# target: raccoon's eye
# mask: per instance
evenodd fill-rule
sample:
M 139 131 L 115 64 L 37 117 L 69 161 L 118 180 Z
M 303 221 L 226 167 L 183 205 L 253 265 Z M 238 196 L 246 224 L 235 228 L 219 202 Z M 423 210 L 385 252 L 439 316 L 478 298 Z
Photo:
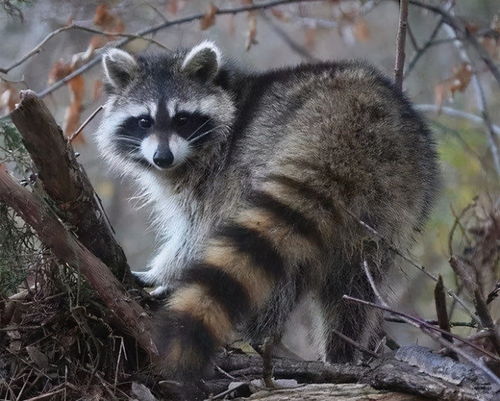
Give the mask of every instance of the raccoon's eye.
M 187 113 L 177 113 L 173 118 L 173 123 L 177 126 L 182 126 L 186 124 L 188 122 L 189 118 L 189 114 Z
M 147 129 L 151 127 L 153 124 L 153 122 L 151 118 L 147 117 L 142 117 L 138 119 L 138 126 L 143 129 Z

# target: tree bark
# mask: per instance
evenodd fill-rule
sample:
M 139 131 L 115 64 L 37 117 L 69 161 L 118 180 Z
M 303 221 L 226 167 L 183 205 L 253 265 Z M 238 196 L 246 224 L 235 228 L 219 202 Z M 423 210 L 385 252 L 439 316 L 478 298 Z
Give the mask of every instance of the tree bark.
M 358 384 L 308 384 L 310 385 L 301 386 L 294 388 L 290 388 L 271 390 L 264 390 L 256 392 L 248 398 L 236 398 L 235 401 L 296 401 L 358 401 L 362 400 L 385 401 L 426 401 L 423 397 L 413 395 L 376 390 L 368 385 Z
M 84 170 L 77 161 L 73 150 L 45 104 L 30 90 L 20 92 L 21 102 L 12 113 L 11 118 L 21 135 L 26 148 L 30 154 L 45 191 L 61 212 L 61 218 L 70 225 L 83 245 L 104 262 L 120 280 L 124 279 L 130 270 L 124 252 L 114 238 L 112 230 L 107 222 L 105 213 L 101 206 Z
M 275 379 L 294 379 L 301 383 L 359 383 L 368 385 L 379 390 L 396 391 L 442 401 L 497 401 L 500 396 L 500 390 L 490 383 L 479 373 L 470 367 L 434 353 L 422 347 L 415 350 L 410 347 L 402 347 L 400 352 L 379 359 L 369 366 L 346 364 L 325 364 L 319 361 L 297 361 L 281 358 L 273 358 L 273 374 Z M 230 375 L 238 380 L 244 381 L 262 377 L 262 360 L 259 356 L 241 355 L 228 355 L 217 361 L 217 365 Z M 218 373 L 218 379 L 212 383 L 218 387 L 211 390 L 225 389 L 232 380 Z M 423 366 L 416 366 L 407 355 L 414 355 L 424 361 Z M 211 381 L 206 384 L 211 387 Z

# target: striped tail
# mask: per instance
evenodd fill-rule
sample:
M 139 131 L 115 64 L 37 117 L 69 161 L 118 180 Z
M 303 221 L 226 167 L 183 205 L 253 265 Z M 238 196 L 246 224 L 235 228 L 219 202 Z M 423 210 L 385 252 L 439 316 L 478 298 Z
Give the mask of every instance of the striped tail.
M 201 260 L 188 268 L 181 279 L 181 284 L 172 295 L 159 319 L 158 344 L 164 360 L 163 364 L 171 374 L 183 377 L 201 376 L 218 347 L 231 341 L 237 326 L 244 322 L 268 302 L 276 285 L 282 280 L 293 275 L 298 265 L 306 263 L 317 256 L 323 246 L 318 226 L 312 219 L 290 205 L 294 204 L 292 197 L 283 195 L 279 184 L 269 182 L 262 191 L 255 192 L 249 202 L 210 239 Z

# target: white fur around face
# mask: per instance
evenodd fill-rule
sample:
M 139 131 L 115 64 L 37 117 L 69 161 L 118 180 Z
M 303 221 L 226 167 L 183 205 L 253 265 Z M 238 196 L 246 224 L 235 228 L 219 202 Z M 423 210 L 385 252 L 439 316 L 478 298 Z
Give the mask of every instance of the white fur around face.
M 149 135 L 144 139 L 142 140 L 140 148 L 142 156 L 148 161 L 151 165 L 156 166 L 153 160 L 155 154 L 158 147 L 159 143 L 158 139 L 156 135 Z
M 175 134 L 172 134 L 169 140 L 169 148 L 172 153 L 174 158 L 173 162 L 173 166 L 176 166 L 180 164 L 185 161 L 189 154 L 190 153 L 189 144 L 185 139 Z
M 183 61 L 181 69 L 184 69 L 189 63 L 200 51 L 207 49 L 211 50 L 215 54 L 218 67 L 222 66 L 221 65 L 222 59 L 222 55 L 220 49 L 216 46 L 214 42 L 209 40 L 205 40 L 191 49 L 185 57 Z

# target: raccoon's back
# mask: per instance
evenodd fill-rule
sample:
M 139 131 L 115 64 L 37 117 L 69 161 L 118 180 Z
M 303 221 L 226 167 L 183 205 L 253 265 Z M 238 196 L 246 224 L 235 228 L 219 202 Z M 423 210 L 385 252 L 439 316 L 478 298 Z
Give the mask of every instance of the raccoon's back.
M 237 121 L 231 161 L 241 182 L 250 182 L 245 188 L 250 193 L 260 186 L 263 179 L 281 176 L 303 185 L 303 194 L 286 200 L 288 195 L 273 194 L 309 215 L 314 215 L 318 209 L 308 210 L 306 192 L 316 192 L 333 203 L 341 216 L 343 208 L 372 225 L 391 241 L 404 244 L 423 223 L 427 215 L 439 181 L 435 147 L 431 134 L 423 120 L 399 90 L 387 79 L 371 67 L 357 62 L 346 62 L 297 67 L 293 69 L 279 70 L 254 77 L 241 108 L 242 114 Z M 283 186 L 276 185 L 278 193 Z

